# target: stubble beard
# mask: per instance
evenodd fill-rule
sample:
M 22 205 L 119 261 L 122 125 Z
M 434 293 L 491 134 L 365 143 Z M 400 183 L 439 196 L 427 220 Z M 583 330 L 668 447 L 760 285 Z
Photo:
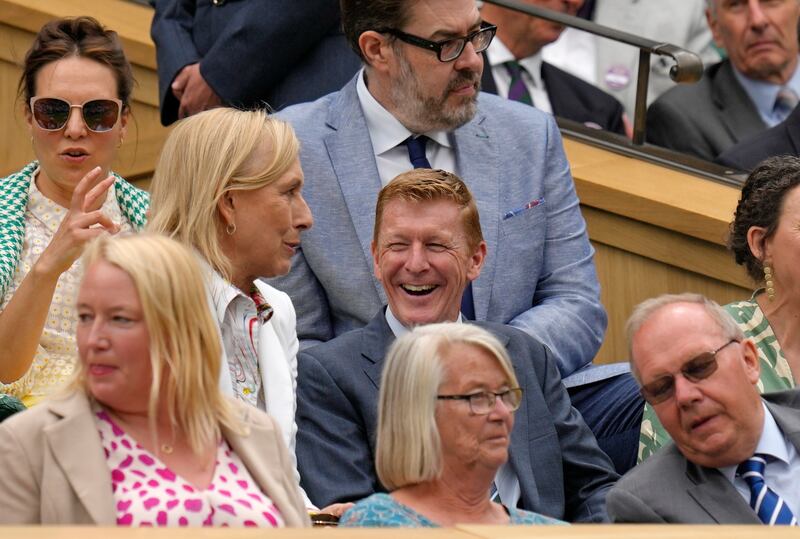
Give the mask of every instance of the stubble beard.
M 396 108 L 396 116 L 405 127 L 415 133 L 424 133 L 437 130 L 452 131 L 469 122 L 476 114 L 478 93 L 480 82 L 480 73 L 466 71 L 459 73 L 457 77 L 450 82 L 441 96 L 430 96 L 425 93 L 423 87 L 410 64 L 401 53 L 398 57 L 400 69 L 399 77 L 390 88 L 390 97 Z M 448 103 L 448 98 L 453 90 L 469 84 L 475 85 L 476 91 L 473 95 L 461 97 L 454 103 Z

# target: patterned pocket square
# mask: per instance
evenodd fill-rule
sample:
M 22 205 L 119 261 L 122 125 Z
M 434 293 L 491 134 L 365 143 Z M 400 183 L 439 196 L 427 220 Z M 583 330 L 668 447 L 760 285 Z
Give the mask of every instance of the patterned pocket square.
M 536 199 L 519 208 L 506 212 L 503 217 L 503 221 L 514 217 L 520 214 L 525 211 L 545 203 L 544 197 Z

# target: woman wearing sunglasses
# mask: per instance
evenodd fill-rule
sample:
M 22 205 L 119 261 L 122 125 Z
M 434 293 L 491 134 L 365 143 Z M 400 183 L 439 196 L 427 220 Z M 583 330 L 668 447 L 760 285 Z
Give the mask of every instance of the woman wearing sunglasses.
M 125 136 L 133 77 L 116 33 L 105 29 L 95 19 L 83 17 L 51 21 L 43 26 L 26 56 L 19 86 L 36 161 L 0 181 L 0 344 L 0 391 L 22 399 L 26 405 L 34 404 L 58 388 L 73 372 L 77 355 L 74 342 L 77 317 L 74 308 L 80 271 L 75 264 L 86 242 L 101 233 L 142 228 L 149 197 L 109 171 Z
M 446 323 L 421 326 L 401 337 L 390 348 L 381 379 L 375 464 L 379 480 L 392 492 L 375 494 L 357 503 L 343 515 L 339 526 L 390 527 L 420 527 L 453 526 L 458 523 L 483 524 L 563 524 L 557 520 L 513 507 L 504 507 L 497 495 L 496 478 L 504 477 L 501 467 L 507 462 L 515 411 L 521 406 L 522 394 L 511 361 L 503 345 L 486 330 L 471 324 Z M 510 481 L 505 481 L 499 492 L 505 492 Z

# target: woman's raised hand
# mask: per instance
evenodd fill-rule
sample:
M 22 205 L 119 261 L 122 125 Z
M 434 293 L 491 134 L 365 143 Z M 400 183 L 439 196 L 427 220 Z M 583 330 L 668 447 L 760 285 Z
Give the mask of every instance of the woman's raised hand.
M 101 211 L 106 194 L 115 180 L 113 176 L 102 177 L 101 168 L 97 166 L 83 177 L 74 190 L 68 211 L 52 240 L 35 264 L 39 272 L 56 278 L 69 269 L 80 256 L 86 243 L 104 232 L 116 234 L 120 227 Z

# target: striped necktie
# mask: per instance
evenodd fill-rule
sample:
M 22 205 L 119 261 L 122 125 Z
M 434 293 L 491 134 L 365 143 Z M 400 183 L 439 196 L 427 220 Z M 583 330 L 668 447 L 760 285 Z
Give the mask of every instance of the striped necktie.
M 508 99 L 521 102 L 533 107 L 533 100 L 523 78 L 523 74 L 524 68 L 515 60 L 511 60 L 503 63 L 511 79 L 508 94 Z
M 767 486 L 764 477 L 766 461 L 763 455 L 757 454 L 738 466 L 737 472 L 745 481 L 751 490 L 750 504 L 762 522 L 769 525 L 786 525 L 797 526 L 797 521 L 791 510 L 785 503 L 781 496 Z
M 780 116 L 781 120 L 785 120 L 791 112 L 798 104 L 798 96 L 791 88 L 784 86 L 779 91 L 776 97 L 773 109 L 774 113 Z

